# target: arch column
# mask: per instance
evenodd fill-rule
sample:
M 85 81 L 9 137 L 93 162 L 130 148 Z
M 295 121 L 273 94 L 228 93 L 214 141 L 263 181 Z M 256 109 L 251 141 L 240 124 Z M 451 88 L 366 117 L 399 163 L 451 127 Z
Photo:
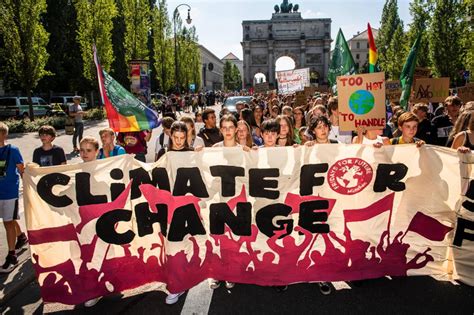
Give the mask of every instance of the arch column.
M 275 67 L 274 50 L 273 45 L 274 41 L 273 40 L 269 40 L 267 41 L 268 47 L 268 56 L 267 60 L 268 70 L 267 82 L 271 85 L 276 86 L 275 77 Z

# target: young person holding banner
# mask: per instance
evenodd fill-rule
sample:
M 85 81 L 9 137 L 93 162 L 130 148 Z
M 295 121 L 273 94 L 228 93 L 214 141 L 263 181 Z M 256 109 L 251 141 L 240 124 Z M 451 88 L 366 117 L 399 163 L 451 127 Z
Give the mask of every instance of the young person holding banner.
M 83 138 L 82 138 L 79 144 L 80 148 L 79 150 L 81 159 L 85 162 L 89 162 L 94 161 L 96 160 L 99 152 L 99 144 L 98 140 L 93 137 L 87 136 Z M 92 307 L 96 305 L 101 298 L 102 297 L 98 297 L 87 301 L 84 304 L 85 307 Z

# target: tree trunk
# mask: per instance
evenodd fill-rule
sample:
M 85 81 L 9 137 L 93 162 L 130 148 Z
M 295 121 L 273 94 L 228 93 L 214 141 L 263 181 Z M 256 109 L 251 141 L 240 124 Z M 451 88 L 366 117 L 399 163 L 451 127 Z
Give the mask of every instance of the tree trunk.
M 29 115 L 30 121 L 34 121 L 34 115 L 33 104 L 31 96 L 31 88 L 28 86 L 26 90 L 27 90 L 27 99 L 29 107 Z

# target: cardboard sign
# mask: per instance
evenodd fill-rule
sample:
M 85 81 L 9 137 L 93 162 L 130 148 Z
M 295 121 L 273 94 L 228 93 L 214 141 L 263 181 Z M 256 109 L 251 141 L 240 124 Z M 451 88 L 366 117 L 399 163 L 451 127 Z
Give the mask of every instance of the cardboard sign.
M 457 96 L 459 96 L 465 104 L 466 103 L 470 101 L 474 101 L 474 83 L 469 83 L 469 84 L 463 87 L 458 87 L 457 90 Z
M 337 83 L 339 110 L 339 116 L 340 130 L 345 131 L 350 131 L 355 130 L 361 126 L 367 129 L 384 129 L 386 122 L 385 95 L 385 75 L 382 71 L 377 73 L 363 74 L 337 77 Z
M 287 94 L 292 93 L 298 91 L 303 91 L 306 86 L 307 88 L 310 84 L 309 68 L 302 68 L 304 69 L 299 69 L 284 71 L 277 71 L 276 73 L 278 84 L 278 89 L 280 94 Z
M 416 67 L 414 71 L 414 80 L 416 80 L 422 78 L 429 78 L 431 74 L 431 70 L 428 68 L 420 67 Z
M 300 91 L 296 92 L 295 97 L 296 95 L 295 106 L 305 106 L 307 101 L 307 99 L 306 90 L 304 91 Z
M 450 78 L 425 78 L 423 79 L 419 79 L 415 81 L 413 93 L 413 102 L 443 102 L 449 95 L 449 88 Z
M 386 81 L 386 86 L 385 84 L 386 90 L 386 98 L 390 101 L 399 101 L 401 96 L 402 91 L 401 87 L 400 82 L 399 80 L 395 80 L 393 81 Z
M 254 89 L 254 93 L 256 94 L 260 93 L 264 93 L 268 91 L 269 90 L 269 86 L 268 82 L 262 82 L 264 83 L 259 83 L 255 84 Z

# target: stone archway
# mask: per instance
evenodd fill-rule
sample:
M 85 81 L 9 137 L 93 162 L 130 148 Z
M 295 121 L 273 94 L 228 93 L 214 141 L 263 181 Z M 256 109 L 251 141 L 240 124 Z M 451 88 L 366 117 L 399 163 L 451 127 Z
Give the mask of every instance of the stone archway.
M 300 12 L 284 12 L 273 13 L 270 20 L 242 21 L 243 33 L 242 47 L 243 51 L 244 85 L 247 89 L 253 85 L 254 75 L 259 72 L 264 73 L 271 89 L 276 87 L 275 72 L 275 63 L 280 57 L 287 56 L 295 60 L 295 69 L 309 67 L 319 74 L 318 79 L 320 83 L 326 82 L 329 65 L 331 40 L 331 19 L 327 18 L 319 19 L 303 19 Z
M 264 73 L 260 72 L 254 74 L 253 81 L 253 86 L 255 86 L 257 84 L 267 82 L 267 77 Z

